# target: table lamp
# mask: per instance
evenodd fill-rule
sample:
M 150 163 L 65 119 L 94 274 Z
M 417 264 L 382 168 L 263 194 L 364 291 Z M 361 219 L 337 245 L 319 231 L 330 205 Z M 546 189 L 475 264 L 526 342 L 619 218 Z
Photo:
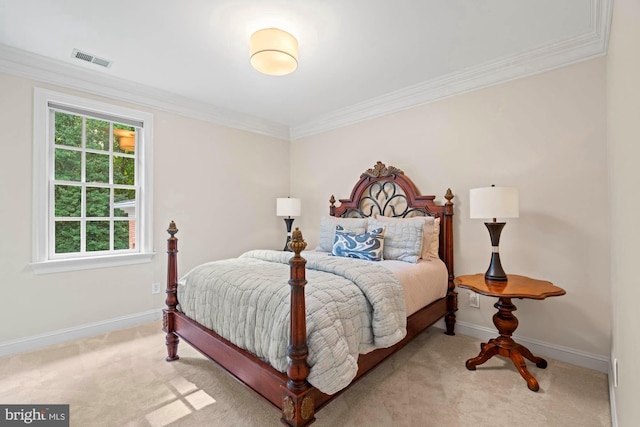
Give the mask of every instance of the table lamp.
M 288 246 L 288 244 L 291 240 L 291 229 L 294 219 L 290 217 L 300 216 L 301 212 L 301 200 L 297 198 L 277 198 L 277 216 L 285 217 L 284 220 L 286 225 L 287 235 L 287 239 L 285 244 L 284 251 L 291 251 Z
M 519 215 L 519 200 L 517 188 L 511 187 L 496 187 L 492 185 L 491 187 L 476 188 L 470 190 L 470 218 L 492 218 L 493 222 L 484 222 L 489 232 L 492 246 L 492 253 L 489 267 L 485 275 L 485 280 L 500 281 L 507 281 L 507 276 L 502 267 L 499 254 L 499 241 L 501 232 L 506 223 L 504 222 L 497 222 L 495 218 L 517 218 Z

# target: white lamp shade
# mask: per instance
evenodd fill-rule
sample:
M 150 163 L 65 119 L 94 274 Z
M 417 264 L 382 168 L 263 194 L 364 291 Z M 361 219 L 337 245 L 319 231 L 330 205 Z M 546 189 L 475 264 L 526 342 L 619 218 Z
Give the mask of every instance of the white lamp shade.
M 470 190 L 470 218 L 515 218 L 519 217 L 519 198 L 517 188 L 511 187 L 485 187 Z
M 275 28 L 264 28 L 253 33 L 250 39 L 250 47 L 251 63 L 254 68 L 260 72 L 265 74 L 278 76 L 289 74 L 297 69 L 298 49 L 298 43 L 295 37 L 288 32 Z
M 300 216 L 301 212 L 301 200 L 297 198 L 277 198 L 277 216 Z

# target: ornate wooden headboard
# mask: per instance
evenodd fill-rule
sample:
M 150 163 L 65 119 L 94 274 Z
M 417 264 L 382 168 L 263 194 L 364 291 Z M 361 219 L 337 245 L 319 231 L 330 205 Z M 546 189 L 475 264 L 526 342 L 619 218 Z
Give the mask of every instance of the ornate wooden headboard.
M 374 166 L 361 174 L 360 179 L 355 185 L 349 199 L 339 199 L 340 206 L 335 206 L 336 200 L 332 194 L 330 201 L 330 215 L 338 217 L 369 217 L 377 214 L 390 217 L 432 216 L 440 219 L 440 236 L 439 255 L 448 268 L 449 280 L 449 289 L 453 290 L 454 267 L 453 248 L 453 194 L 449 188 L 444 196 L 447 201 L 443 204 L 437 204 L 433 195 L 421 195 L 412 180 L 405 175 L 403 171 L 393 166 L 387 166 L 379 161 Z

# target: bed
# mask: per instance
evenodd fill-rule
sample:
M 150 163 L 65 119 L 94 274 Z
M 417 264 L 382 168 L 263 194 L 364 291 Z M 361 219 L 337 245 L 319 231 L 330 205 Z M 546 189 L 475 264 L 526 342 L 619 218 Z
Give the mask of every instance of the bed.
M 300 230 L 294 231 L 290 247 L 293 252 L 271 251 L 250 251 L 237 259 L 218 261 L 199 266 L 180 279 L 177 266 L 177 228 L 173 220 L 169 227 L 166 307 L 163 311 L 163 329 L 166 333 L 167 361 L 178 361 L 178 344 L 181 338 L 218 364 L 281 411 L 283 424 L 294 426 L 310 425 L 315 419 L 315 413 L 366 373 L 440 319 L 444 318 L 447 335 L 454 335 L 457 296 L 453 281 L 453 193 L 447 189 L 444 204 L 435 203 L 435 196 L 420 195 L 415 185 L 400 169 L 377 162 L 375 166 L 362 173 L 349 198 L 337 201 L 331 196 L 328 216 L 322 218 L 318 247 L 308 251 Z M 361 240 L 365 235 L 375 256 L 386 258 L 381 263 L 350 258 L 353 254 L 344 254 L 355 235 Z M 441 290 L 424 292 L 425 286 L 406 287 L 411 278 L 423 281 L 417 274 L 427 270 L 439 277 Z M 321 306 L 342 320 L 346 313 L 355 313 L 338 327 L 338 332 L 323 327 L 333 322 L 317 315 L 315 306 Z M 347 347 L 352 354 L 344 357 L 337 350 L 339 361 L 326 361 L 318 342 L 325 342 L 324 348 Z M 365 300 L 362 313 L 343 305 L 360 299 Z M 212 304 L 223 304 L 235 291 L 240 299 L 230 304 L 234 309 L 221 305 L 211 309 Z M 207 280 L 228 284 L 220 290 L 205 289 Z M 274 310 L 272 324 L 262 324 L 257 317 Z M 266 296 L 266 300 L 247 296 L 247 286 Z M 334 297 L 323 287 L 325 282 L 338 290 L 338 296 Z M 412 246 L 410 236 L 419 232 L 420 243 Z M 239 269 L 245 272 L 241 280 L 231 274 Z M 339 340 L 337 344 L 325 345 L 328 338 Z M 249 273 L 248 264 L 257 272 Z M 199 308 L 198 299 L 207 309 Z M 364 234 L 359 228 L 365 222 Z M 282 334 L 287 342 L 281 344 Z

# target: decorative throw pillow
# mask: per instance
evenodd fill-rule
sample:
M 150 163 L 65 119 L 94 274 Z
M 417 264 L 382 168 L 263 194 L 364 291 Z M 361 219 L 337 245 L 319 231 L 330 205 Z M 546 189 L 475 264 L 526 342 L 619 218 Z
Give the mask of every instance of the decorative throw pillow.
M 422 249 L 420 259 L 438 258 L 440 223 L 440 218 L 436 218 L 431 216 L 418 216 L 406 218 L 392 217 L 388 217 L 376 214 L 375 219 L 382 221 L 398 222 L 409 221 L 424 221 Z
M 398 260 L 407 262 L 416 263 L 421 256 L 423 244 L 423 232 L 425 224 L 424 220 L 416 218 L 392 219 L 390 220 L 379 215 L 377 218 L 368 218 L 368 229 L 385 228 L 385 242 L 383 254 L 384 259 L 389 260 Z M 431 235 L 429 238 L 429 245 L 431 242 Z
M 344 231 L 352 232 L 356 234 L 363 234 L 366 230 L 366 218 L 348 218 L 325 216 L 321 218 L 320 228 L 319 243 L 317 250 L 328 252 L 332 252 L 335 239 L 336 226 L 340 225 Z
M 384 236 L 385 230 L 381 227 L 362 234 L 358 234 L 350 232 L 346 232 L 342 226 L 338 225 L 335 232 L 335 240 L 332 251 L 332 255 L 344 257 L 356 258 L 373 261 L 378 261 L 382 260 L 384 243 Z

